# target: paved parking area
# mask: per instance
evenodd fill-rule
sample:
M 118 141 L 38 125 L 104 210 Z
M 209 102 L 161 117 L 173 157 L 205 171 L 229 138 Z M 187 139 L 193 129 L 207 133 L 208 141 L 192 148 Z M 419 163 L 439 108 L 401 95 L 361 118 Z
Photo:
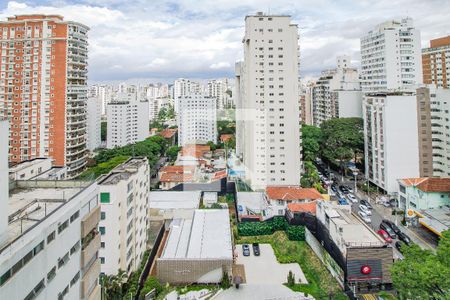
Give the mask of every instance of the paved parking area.
M 307 283 L 307 281 L 298 263 L 284 264 L 279 264 L 273 250 L 270 244 L 260 244 L 260 256 L 254 256 L 251 245 L 250 244 L 251 255 L 247 257 L 242 255 L 242 245 L 238 245 L 239 254 L 237 260 L 237 264 L 243 264 L 245 269 L 246 279 L 246 284 L 282 284 L 287 282 L 287 276 L 290 270 L 294 273 L 296 282 Z

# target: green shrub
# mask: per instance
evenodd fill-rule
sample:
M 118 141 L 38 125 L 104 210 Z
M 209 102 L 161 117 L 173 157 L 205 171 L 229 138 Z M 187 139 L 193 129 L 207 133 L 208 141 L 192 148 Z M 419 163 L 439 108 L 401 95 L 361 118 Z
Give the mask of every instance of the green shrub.
M 287 227 L 286 233 L 288 237 L 289 240 L 294 241 L 304 241 L 305 239 L 305 230 L 304 226 L 300 226 L 292 225 Z
M 272 226 L 272 224 L 268 222 L 246 222 L 244 223 L 240 223 L 238 226 L 238 234 L 242 236 L 248 236 L 265 235 L 269 235 L 273 233 L 274 232 Z
M 140 293 L 140 298 L 143 299 L 145 298 L 145 295 L 154 289 L 155 289 L 157 296 L 163 289 L 163 287 L 155 276 L 149 276 L 145 282 L 143 287 Z
M 280 216 L 276 216 L 270 221 L 272 226 L 273 231 L 282 231 L 287 229 L 288 224 L 285 218 Z

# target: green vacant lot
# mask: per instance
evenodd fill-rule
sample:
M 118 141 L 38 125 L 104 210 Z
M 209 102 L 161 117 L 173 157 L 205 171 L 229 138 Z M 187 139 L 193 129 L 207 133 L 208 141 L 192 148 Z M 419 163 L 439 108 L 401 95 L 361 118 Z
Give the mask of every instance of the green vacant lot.
M 317 299 L 348 299 L 336 281 L 305 241 L 289 241 L 284 231 L 278 231 L 271 235 L 241 237 L 236 243 L 252 243 L 254 242 L 271 244 L 273 248 L 278 261 L 281 263 L 298 263 L 301 267 L 309 283 L 307 284 L 296 284 L 290 287 L 292 290 L 302 292 L 311 295 Z

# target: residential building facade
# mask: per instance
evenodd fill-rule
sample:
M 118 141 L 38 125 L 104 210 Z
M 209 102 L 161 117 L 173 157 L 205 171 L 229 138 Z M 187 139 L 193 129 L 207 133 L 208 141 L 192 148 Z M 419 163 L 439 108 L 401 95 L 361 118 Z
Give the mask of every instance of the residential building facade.
M 102 104 L 102 99 L 98 97 L 89 97 L 87 103 L 87 110 L 86 114 L 87 118 L 87 149 L 91 151 L 95 150 L 101 146 L 101 126 Z
M 229 108 L 232 106 L 231 95 L 229 94 L 230 88 L 229 83 L 227 78 L 223 78 L 225 79 L 218 80 L 214 80 L 208 81 L 207 86 L 207 96 L 216 99 L 216 108 L 219 109 Z
M 202 92 L 201 87 L 199 82 L 192 81 L 188 79 L 180 78 L 176 80 L 175 81 L 173 87 L 173 88 L 174 109 L 177 114 L 179 111 L 179 106 L 180 98 L 183 97 L 193 94 L 201 93 Z
M 99 225 L 99 229 L 101 237 L 101 247 L 99 252 L 102 274 L 113 275 L 117 274 L 119 270 L 123 270 L 128 274 L 137 270 L 139 267 L 146 249 L 148 223 L 147 219 L 150 184 L 149 166 L 147 158 L 132 158 L 112 170 L 109 174 L 103 176 L 98 179 L 101 214 Z
M 410 209 L 415 211 L 418 210 L 425 210 L 444 207 L 442 206 L 450 206 L 450 177 L 432 178 L 422 177 L 424 178 L 407 178 L 398 180 L 399 187 L 398 202 L 400 208 L 406 211 Z
M 0 65 L 1 69 L 0 88 L 0 115 L 10 120 L 10 162 L 16 163 L 38 157 L 51 157 L 56 166 L 68 166 L 68 177 L 75 177 L 84 170 L 86 163 L 86 118 L 85 114 L 87 97 L 87 37 L 88 27 L 77 22 L 65 21 L 61 15 L 18 15 L 1 22 Z
M 179 98 L 179 111 L 177 116 L 178 130 L 178 146 L 184 146 L 188 144 L 197 143 L 204 144 L 210 141 L 217 143 L 217 123 L 216 98 L 206 97 L 201 94 L 191 94 Z
M 265 15 L 261 13 L 245 17 L 244 61 L 236 64 L 236 86 L 237 154 L 241 159 L 246 168 L 245 178 L 250 184 L 253 190 L 265 189 L 266 185 L 299 185 L 302 166 L 301 150 L 299 89 L 298 85 L 299 67 L 299 59 L 298 30 L 297 25 L 291 23 L 291 17 L 285 16 Z
M 432 84 L 437 87 L 448 88 L 450 87 L 450 36 L 430 40 L 430 47 L 422 49 L 423 78 L 423 82 L 426 84 Z
M 314 126 L 320 126 L 322 122 L 335 118 L 362 117 L 362 94 L 359 79 L 358 69 L 350 67 L 351 60 L 349 56 L 339 56 L 337 59 L 337 68 L 331 70 L 323 71 L 321 76 L 312 89 L 312 100 L 313 122 Z
M 423 82 L 422 75 L 421 44 L 420 31 L 414 27 L 412 18 L 403 18 L 405 19 L 387 21 L 378 25 L 361 38 L 361 82 L 362 90 L 371 92 L 376 91 L 389 91 L 401 89 L 414 89 Z

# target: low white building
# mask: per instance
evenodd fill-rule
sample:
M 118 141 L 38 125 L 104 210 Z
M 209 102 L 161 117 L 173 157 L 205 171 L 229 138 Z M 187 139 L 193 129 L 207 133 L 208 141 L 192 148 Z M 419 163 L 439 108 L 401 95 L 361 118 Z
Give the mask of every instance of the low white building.
M 243 218 L 253 218 L 258 219 L 262 221 L 267 219 L 271 217 L 270 210 L 269 208 L 270 204 L 264 192 L 237 192 L 236 198 L 237 204 L 238 215 L 240 220 Z
M 230 274 L 233 262 L 233 246 L 231 238 L 231 233 L 229 215 L 228 209 L 199 209 L 194 212 L 192 218 L 186 219 L 174 219 L 170 225 L 169 234 L 165 243 L 162 254 L 157 260 L 157 277 L 161 282 L 175 284 L 206 283 L 219 283 L 222 279 L 223 272 Z
M 178 145 L 181 146 L 194 143 L 204 144 L 210 141 L 216 143 L 217 139 L 217 131 L 216 102 L 215 98 L 206 97 L 200 94 L 191 94 L 179 98 L 177 122 L 179 131 L 178 140 Z
M 18 181 L 11 191 L 9 198 L 4 199 L 9 189 L 0 188 L 2 194 L 0 199 L 2 215 L 1 222 L 7 221 L 7 228 L 1 227 L 3 239 L 0 244 L 0 299 L 100 299 L 100 287 L 98 281 L 100 270 L 100 263 L 98 257 L 98 252 L 100 245 L 100 236 L 97 230 L 100 213 L 98 202 L 98 188 L 96 183 L 89 184 L 76 181 L 54 181 L 50 186 L 48 181 Z M 0 178 L 2 185 L 7 177 L 4 167 L 0 166 L 1 171 Z
M 150 221 L 165 221 L 180 218 L 191 218 L 195 209 L 198 209 L 200 205 L 201 195 L 201 191 L 151 191 L 149 197 Z
M 117 101 L 111 102 L 107 105 L 107 148 L 109 149 L 119 147 L 145 140 L 149 135 L 149 102 L 138 99 L 135 91 L 131 93 L 119 93 L 119 97 Z
M 87 137 L 87 146 L 88 150 L 92 151 L 100 147 L 101 143 L 101 126 L 102 104 L 102 99 L 99 97 L 90 97 L 87 101 L 87 113 L 86 111 L 87 121 L 86 119 L 87 125 L 86 129 Z
M 365 95 L 363 103 L 364 134 L 365 144 L 365 158 L 366 176 L 371 182 L 384 190 L 388 193 L 395 193 L 398 189 L 398 185 L 397 180 L 403 178 L 412 178 L 419 177 L 419 155 L 417 111 L 417 102 L 415 93 L 400 92 L 394 93 L 379 92 Z
M 13 180 L 27 180 L 39 175 L 51 169 L 53 160 L 50 158 L 33 158 L 35 159 L 27 160 L 15 165 L 9 169 L 9 177 Z
M 147 158 L 130 158 L 129 160 L 113 169 L 110 173 L 101 177 L 97 180 L 99 187 L 99 191 L 101 207 L 101 219 L 99 225 L 99 229 L 101 236 L 101 248 L 99 253 L 101 264 L 101 273 L 111 275 L 117 274 L 119 269 L 124 271 L 129 274 L 138 269 L 144 253 L 146 249 L 148 224 L 147 220 L 150 180 L 149 171 L 149 167 Z

